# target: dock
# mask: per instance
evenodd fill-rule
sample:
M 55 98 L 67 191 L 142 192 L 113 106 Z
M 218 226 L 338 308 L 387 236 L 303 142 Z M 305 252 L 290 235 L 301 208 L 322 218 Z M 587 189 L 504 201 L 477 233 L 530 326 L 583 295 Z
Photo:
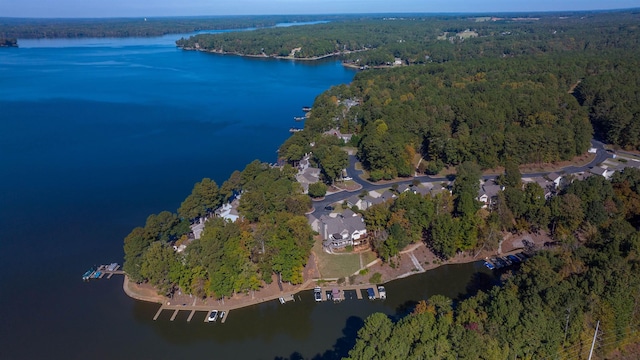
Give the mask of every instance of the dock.
M 94 267 L 90 270 L 85 273 L 81 278 L 86 281 L 93 279 L 101 279 L 105 277 L 110 280 L 113 275 L 123 275 L 126 273 L 122 270 L 120 270 L 120 265 L 116 263 L 109 264 L 104 264 L 97 267 Z
M 218 310 L 219 314 L 225 312 L 225 317 L 219 317 L 217 322 L 224 324 L 229 316 L 230 312 L 237 307 L 218 302 L 214 304 L 198 304 L 194 298 L 194 302 L 181 303 L 165 302 L 157 310 L 153 318 L 154 321 L 158 319 L 164 310 L 172 312 L 168 321 L 175 321 L 181 311 L 185 311 L 189 312 L 186 321 L 190 323 L 197 312 L 201 312 L 205 313 L 203 322 L 208 323 L 208 314 L 213 310 Z M 321 301 L 329 301 L 333 300 L 334 302 L 359 300 L 368 299 L 372 300 L 381 298 L 378 286 L 373 284 L 365 284 L 361 285 L 340 285 L 317 287 L 320 291 Z M 285 292 L 265 298 L 255 299 L 254 304 L 263 303 L 269 301 L 276 301 L 283 305 L 289 302 L 302 301 L 315 301 L 314 296 L 308 299 L 302 298 L 298 295 L 298 291 Z M 375 296 L 370 297 L 368 289 L 370 288 Z

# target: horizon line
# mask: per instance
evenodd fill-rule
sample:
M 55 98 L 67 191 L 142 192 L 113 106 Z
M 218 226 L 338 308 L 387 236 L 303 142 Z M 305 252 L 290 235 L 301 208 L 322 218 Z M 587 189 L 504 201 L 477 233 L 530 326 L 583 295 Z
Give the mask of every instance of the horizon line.
M 520 11 L 479 11 L 461 12 L 457 11 L 429 12 L 366 12 L 324 13 L 314 13 L 250 14 L 233 14 L 215 15 L 211 14 L 205 15 L 154 15 L 148 16 L 142 15 L 98 17 L 85 16 L 73 17 L 38 17 L 10 16 L 0 16 L 0 19 L 41 20 L 87 20 L 110 19 L 136 19 L 140 18 L 149 19 L 192 18 L 209 18 L 242 17 L 262 17 L 285 16 L 312 16 L 316 17 L 327 16 L 351 16 L 364 15 L 368 16 L 391 15 L 430 15 L 434 16 L 441 15 L 478 15 L 501 14 L 546 14 L 569 13 L 592 13 L 615 12 L 623 12 L 627 11 L 640 10 L 640 7 L 633 7 L 629 8 L 591 9 L 573 10 L 569 9 L 563 10 L 542 10 Z

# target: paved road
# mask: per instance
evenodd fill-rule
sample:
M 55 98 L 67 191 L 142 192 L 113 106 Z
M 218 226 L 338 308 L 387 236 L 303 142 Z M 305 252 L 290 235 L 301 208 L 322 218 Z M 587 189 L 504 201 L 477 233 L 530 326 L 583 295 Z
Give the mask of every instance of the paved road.
M 349 156 L 350 163 L 347 169 L 348 176 L 352 177 L 354 181 L 362 186 L 362 189 L 352 192 L 348 192 L 344 191 L 326 196 L 322 201 L 313 201 L 314 209 L 314 216 L 319 217 L 324 214 L 329 214 L 331 210 L 325 210 L 326 206 L 336 202 L 345 200 L 354 194 L 358 194 L 363 191 L 369 191 L 388 188 L 393 184 L 376 184 L 360 179 L 362 172 L 355 169 L 357 159 L 354 155 Z M 563 173 L 573 173 L 584 172 L 612 157 L 614 155 L 606 150 L 603 143 L 593 139 L 591 142 L 592 147 L 597 150 L 595 158 L 589 163 L 583 166 L 569 166 L 562 169 Z M 441 182 L 450 180 L 445 177 L 434 177 L 426 175 L 422 175 L 392 183 L 397 185 L 406 184 L 410 184 L 415 180 L 422 182 Z M 528 177 L 539 177 L 548 175 L 551 172 L 537 172 L 522 174 Z M 481 177 L 485 180 L 495 179 L 498 175 L 486 175 Z

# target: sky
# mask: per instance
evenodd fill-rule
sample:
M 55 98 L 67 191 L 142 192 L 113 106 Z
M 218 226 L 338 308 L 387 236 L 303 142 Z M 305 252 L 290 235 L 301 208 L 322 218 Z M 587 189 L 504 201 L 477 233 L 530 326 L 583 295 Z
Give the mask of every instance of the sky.
M 474 0 L 298 0 L 0 0 L 0 17 L 142 17 L 167 16 L 241 15 L 286 14 L 329 14 L 352 13 L 416 13 L 471 12 L 521 12 L 544 11 L 586 10 L 618 9 L 640 7 L 640 0 Z

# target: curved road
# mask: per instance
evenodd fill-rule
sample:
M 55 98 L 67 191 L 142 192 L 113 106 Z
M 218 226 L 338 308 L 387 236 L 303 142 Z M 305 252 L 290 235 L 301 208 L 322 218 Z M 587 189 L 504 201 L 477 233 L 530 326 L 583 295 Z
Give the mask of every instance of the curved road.
M 354 192 L 343 191 L 326 196 L 323 200 L 313 202 L 314 208 L 313 215 L 319 217 L 324 214 L 328 214 L 332 211 L 325 210 L 326 206 L 336 202 L 345 200 L 355 193 L 359 193 L 364 190 L 369 191 L 388 188 L 392 185 L 410 184 L 415 180 L 422 182 L 429 182 L 450 181 L 445 177 L 434 177 L 426 175 L 418 176 L 407 179 L 394 182 L 391 184 L 376 184 L 360 179 L 362 172 L 355 169 L 355 165 L 357 161 L 356 156 L 350 155 L 349 157 L 350 163 L 347 169 L 348 175 L 352 177 L 355 182 L 362 186 L 362 188 Z M 591 146 L 597 150 L 595 158 L 589 163 L 583 166 L 569 166 L 562 169 L 563 173 L 573 173 L 584 172 L 608 159 L 613 157 L 613 154 L 608 152 L 605 148 L 602 142 L 592 139 Z M 522 174 L 528 177 L 537 177 L 549 175 L 551 172 L 538 172 L 536 173 L 530 173 Z M 498 175 L 486 175 L 482 176 L 483 180 L 495 179 Z

